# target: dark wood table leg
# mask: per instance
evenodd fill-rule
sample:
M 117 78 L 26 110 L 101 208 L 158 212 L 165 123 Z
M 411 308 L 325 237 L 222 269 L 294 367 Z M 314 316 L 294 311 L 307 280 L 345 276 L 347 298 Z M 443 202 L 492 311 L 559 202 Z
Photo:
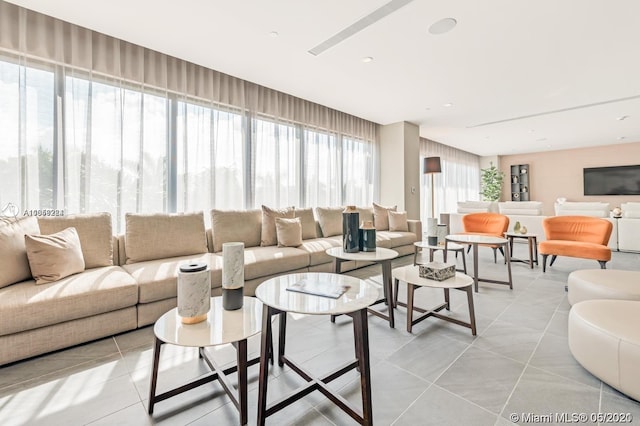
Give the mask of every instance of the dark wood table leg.
M 464 249 L 462 249 L 461 252 L 463 264 L 463 270 L 466 275 L 467 273 L 466 256 L 464 252 Z
M 473 297 L 473 291 L 469 285 L 465 290 L 467 294 L 468 304 L 472 334 L 472 335 L 476 336 L 476 323 L 474 306 Z
M 261 336 L 260 362 L 258 392 L 258 401 L 257 424 L 261 426 L 265 426 L 266 414 L 267 392 L 269 353 L 273 350 L 271 349 L 272 341 L 271 336 L 266 333 L 262 333 Z M 275 312 L 272 308 L 266 305 L 263 305 L 263 309 L 262 330 L 266 330 L 269 328 L 272 316 Z
M 248 366 L 247 355 L 247 340 L 245 339 L 237 342 L 236 346 L 237 352 L 237 358 L 238 392 L 238 400 L 240 419 L 241 425 L 245 425 L 248 423 L 247 404 L 247 370 Z
M 429 261 L 432 262 L 433 262 L 434 256 L 434 252 L 438 249 L 434 249 L 430 248 L 429 251 Z
M 533 247 L 532 242 L 533 242 L 531 237 L 528 237 L 527 240 L 529 252 L 529 264 L 531 269 L 535 268 L 534 267 L 533 252 Z
M 537 237 L 533 236 L 535 237 L 532 237 L 534 249 L 534 258 L 536 266 L 538 266 L 539 265 L 538 260 L 538 254 L 537 241 Z
M 445 241 L 443 253 L 443 262 L 445 263 L 447 262 L 448 252 L 448 240 L 445 239 Z
M 415 287 L 412 283 L 407 283 L 407 332 L 412 333 L 413 320 L 414 298 Z
M 153 414 L 153 411 L 156 400 L 156 396 L 157 378 L 159 366 L 159 360 L 161 347 L 164 342 L 157 338 L 155 338 L 154 353 L 153 364 L 151 377 L 150 382 L 150 390 L 149 399 L 148 414 Z
M 450 311 L 450 293 L 448 288 L 444 288 L 444 296 L 447 310 Z
M 383 286 L 385 290 L 385 295 L 388 307 L 389 324 L 390 328 L 394 328 L 394 305 L 393 300 L 392 277 L 392 273 L 391 260 L 386 260 L 381 262 L 382 270 Z
M 399 286 L 399 281 L 398 279 L 394 279 L 394 308 L 397 307 L 398 302 Z
M 359 366 L 362 398 L 363 417 L 362 425 L 373 425 L 373 414 L 371 390 L 370 365 L 369 358 L 368 318 L 367 309 L 362 309 L 353 313 L 354 333 L 354 337 L 357 342 L 356 349 L 358 352 L 357 358 Z
M 511 253 L 509 249 L 507 243 L 505 246 L 506 254 L 505 252 L 507 263 L 508 277 L 509 289 L 513 289 L 512 281 L 511 260 Z
M 413 265 L 416 266 L 417 264 L 417 256 L 420 249 L 418 246 L 414 246 L 414 254 Z
M 472 243 L 474 260 L 473 258 L 474 266 L 474 273 L 473 277 L 474 281 L 475 292 L 478 292 L 478 244 L 476 243 Z
M 278 365 L 282 368 L 284 365 L 285 348 L 286 330 L 286 320 L 287 316 L 286 312 L 279 312 L 279 345 Z

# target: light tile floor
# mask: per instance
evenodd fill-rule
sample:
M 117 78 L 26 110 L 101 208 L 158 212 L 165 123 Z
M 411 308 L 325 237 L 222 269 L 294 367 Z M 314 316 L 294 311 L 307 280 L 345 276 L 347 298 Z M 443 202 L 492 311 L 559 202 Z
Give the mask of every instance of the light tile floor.
M 569 308 L 564 287 L 569 271 L 598 267 L 596 262 L 560 257 L 544 275 L 540 266 L 532 270 L 525 264 L 513 264 L 514 288 L 481 283 L 479 293 L 474 295 L 479 336 L 473 337 L 468 329 L 431 318 L 415 326 L 411 335 L 405 331 L 406 316 L 403 307 L 396 310 L 396 329 L 390 329 L 384 320 L 369 316 L 374 422 L 379 425 L 510 425 L 513 414 L 632 412 L 634 424 L 640 424 L 640 405 L 601 382 L 583 369 L 572 357 L 567 346 L 567 320 Z M 152 418 L 146 412 L 152 355 L 153 332 L 151 326 L 142 329 L 6 366 L 0 368 L 0 425 L 232 425 L 238 422 L 237 412 L 218 384 L 213 383 L 157 404 Z M 325 317 L 289 316 L 287 354 L 319 375 L 353 356 L 352 326 L 349 319 L 341 316 L 334 325 Z M 355 423 L 317 392 L 269 418 L 267 423 L 273 425 L 346 425 Z M 174 387 L 208 372 L 194 349 L 164 345 L 161 357 L 158 391 Z M 288 369 L 275 367 L 270 370 L 269 401 L 273 400 L 302 384 L 302 379 Z M 360 396 L 358 375 L 353 371 L 330 384 L 348 400 L 358 404 Z M 480 276 L 502 278 L 506 275 L 503 263 L 494 264 L 491 251 L 480 249 Z M 615 253 L 609 268 L 640 270 L 640 254 Z M 250 367 L 249 424 L 256 423 L 257 383 L 258 366 Z M 440 303 L 443 294 L 435 289 L 421 289 L 416 294 L 417 302 L 426 307 Z M 452 292 L 452 315 L 468 319 L 464 292 Z M 210 350 L 220 364 L 230 364 L 236 353 L 230 346 Z M 373 266 L 350 272 L 354 276 L 379 282 L 380 267 Z M 251 338 L 249 348 L 252 355 L 258 355 L 259 339 Z M 394 267 L 411 263 L 411 256 L 395 260 Z M 525 246 L 516 246 L 516 255 L 525 255 Z M 400 300 L 404 299 L 406 288 L 400 285 Z

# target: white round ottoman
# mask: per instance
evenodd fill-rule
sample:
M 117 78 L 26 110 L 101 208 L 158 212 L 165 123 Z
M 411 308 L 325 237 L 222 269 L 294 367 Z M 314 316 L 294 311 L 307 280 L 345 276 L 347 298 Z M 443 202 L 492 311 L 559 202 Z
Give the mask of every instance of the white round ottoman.
M 568 340 L 570 351 L 578 362 L 587 370 L 604 382 L 630 397 L 640 401 L 640 302 L 634 301 L 612 300 L 590 300 L 575 304 L 570 311 L 568 323 Z
M 587 300 L 602 299 L 636 300 L 640 301 L 640 271 L 631 271 L 604 269 L 590 269 L 588 270 L 580 270 L 572 272 L 568 278 L 568 300 L 570 305 Z

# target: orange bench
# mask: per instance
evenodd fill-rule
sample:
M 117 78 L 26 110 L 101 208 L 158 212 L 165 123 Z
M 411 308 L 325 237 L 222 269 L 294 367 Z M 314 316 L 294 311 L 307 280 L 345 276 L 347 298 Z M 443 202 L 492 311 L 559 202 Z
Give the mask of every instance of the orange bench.
M 542 256 L 543 272 L 546 272 L 546 262 L 548 255 L 552 256 L 550 265 L 551 267 L 558 256 L 563 256 L 597 260 L 602 269 L 606 269 L 606 264 L 611 258 L 611 249 L 607 246 L 613 227 L 612 223 L 605 219 L 583 216 L 556 216 L 543 219 L 543 227 L 547 240 L 539 243 L 539 252 Z

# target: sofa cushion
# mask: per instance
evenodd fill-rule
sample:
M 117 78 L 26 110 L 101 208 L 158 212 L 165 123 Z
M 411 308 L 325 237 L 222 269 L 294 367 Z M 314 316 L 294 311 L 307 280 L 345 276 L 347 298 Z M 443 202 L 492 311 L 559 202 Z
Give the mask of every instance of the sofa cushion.
M 25 235 L 25 244 L 30 267 L 32 275 L 38 285 L 56 281 L 68 276 L 84 271 L 85 264 L 77 231 L 71 227 L 56 233 L 45 235 Z
M 291 219 L 285 218 L 276 218 L 276 228 L 278 247 L 299 247 L 302 243 L 302 228 L 300 218 L 295 218 Z
M 229 242 L 244 242 L 245 248 L 250 247 L 260 246 L 261 239 L 262 219 L 262 210 L 230 210 L 226 211 L 213 209 L 211 213 L 213 248 L 213 252 L 222 252 L 222 243 Z
M 609 217 L 609 203 L 599 202 L 565 202 L 561 204 L 557 203 L 555 205 L 555 212 L 557 216 L 574 216 Z
M 293 207 L 289 207 L 282 209 L 273 209 L 263 205 L 262 206 L 261 241 L 260 246 L 269 246 L 276 245 L 278 241 L 276 233 L 276 218 L 294 218 L 295 213 Z
M 342 235 L 342 214 L 344 207 L 326 208 L 316 207 L 316 213 L 322 232 L 322 237 L 329 237 L 337 235 Z
M 397 206 L 389 207 L 382 206 L 375 203 L 373 203 L 374 217 L 374 224 L 377 231 L 384 231 L 389 229 L 389 225 L 388 212 L 397 210 Z
M 510 201 L 505 202 L 498 202 L 499 209 L 499 213 L 505 215 L 525 215 L 538 216 L 542 215 L 542 202 L 532 201 L 516 202 Z
M 313 212 L 313 208 L 309 208 L 305 209 L 295 209 L 295 217 L 300 218 L 302 229 L 302 240 L 310 239 L 314 239 L 318 237 L 316 223 Z
M 621 207 L 623 217 L 628 218 L 640 218 L 640 202 L 629 202 L 625 203 L 622 203 L 620 207 Z
M 495 202 L 487 201 L 464 201 L 462 202 L 457 202 L 457 213 L 462 214 L 470 213 L 487 212 L 495 212 L 499 209 Z
M 5 287 L 12 284 L 31 279 L 31 273 L 25 245 L 25 234 L 37 234 L 41 232 L 36 217 L 25 217 L 16 219 L 0 218 L 0 288 Z
M 59 217 L 44 217 L 38 218 L 41 234 L 52 234 L 73 226 L 78 234 L 85 264 L 85 269 L 114 265 L 113 252 L 114 251 L 113 242 L 112 222 L 110 213 L 97 213 L 95 214 L 85 214 L 71 215 Z
M 192 262 L 202 262 L 209 265 L 211 276 L 211 285 L 212 289 L 221 286 L 222 278 L 222 256 L 210 253 L 203 253 L 203 254 L 184 256 L 148 261 L 125 265 L 123 267 L 135 280 L 138 284 L 139 288 L 139 303 L 145 303 L 177 297 L 177 278 L 180 266 Z
M 416 233 L 410 232 L 387 231 L 376 231 L 376 244 L 378 247 L 389 248 L 393 248 L 402 246 L 407 245 L 412 245 L 417 239 Z
M 326 253 L 326 250 L 333 247 L 339 247 L 342 245 L 342 241 L 341 237 L 334 237 L 332 238 L 321 238 L 309 240 L 304 240 L 302 244 L 299 248 L 307 252 L 310 257 L 310 266 L 318 265 L 332 262 L 335 259 Z
M 126 214 L 125 248 L 127 264 L 157 259 L 169 258 L 179 256 L 198 254 L 207 252 L 206 238 L 203 212 L 196 213 L 172 214 Z
M 392 231 L 408 232 L 407 212 L 402 212 L 388 211 L 389 221 L 389 230 Z
M 261 277 L 281 273 L 285 273 L 297 269 L 309 266 L 309 255 L 306 251 L 290 247 L 279 247 L 272 246 L 268 247 L 255 247 L 245 248 L 245 280 L 249 280 Z
M 0 290 L 0 335 L 5 335 L 108 312 L 137 305 L 138 291 L 135 280 L 119 266 L 110 266 L 90 269 L 78 274 L 67 277 L 55 282 L 36 286 L 33 280 L 25 281 Z
M 360 223 L 362 223 L 368 221 L 374 221 L 374 211 L 373 207 L 357 207 L 357 209 L 359 213 L 359 217 Z

